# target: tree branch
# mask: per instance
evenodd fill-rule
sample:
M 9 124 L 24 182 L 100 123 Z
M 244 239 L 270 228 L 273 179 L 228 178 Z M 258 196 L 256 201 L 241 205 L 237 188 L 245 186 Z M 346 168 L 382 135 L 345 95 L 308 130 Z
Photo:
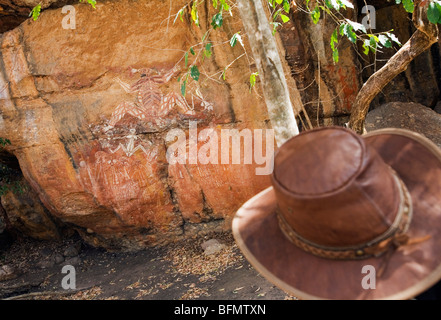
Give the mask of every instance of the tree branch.
M 238 0 L 238 6 L 256 63 L 263 92 L 271 123 L 275 133 L 275 138 L 278 146 L 299 132 L 295 118 L 283 69 L 278 50 L 266 15 L 261 0 Z
M 408 41 L 402 47 L 398 52 L 394 54 L 384 66 L 376 72 L 368 79 L 359 92 L 355 100 L 348 126 L 359 134 L 363 134 L 365 118 L 369 109 L 370 104 L 377 94 L 391 81 L 399 74 L 404 71 L 413 59 L 431 47 L 434 43 L 438 41 L 438 30 L 436 26 L 427 21 L 427 8 L 428 2 L 419 1 L 415 1 L 416 7 L 413 16 L 413 21 L 417 29 Z M 421 2 L 424 6 L 418 6 Z

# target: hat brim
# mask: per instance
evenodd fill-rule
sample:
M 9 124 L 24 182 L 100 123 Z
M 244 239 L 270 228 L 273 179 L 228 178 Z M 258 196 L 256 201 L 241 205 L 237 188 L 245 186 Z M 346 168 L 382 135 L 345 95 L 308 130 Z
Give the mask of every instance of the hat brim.
M 247 259 L 260 274 L 286 292 L 301 299 L 335 299 L 339 300 L 360 299 L 385 299 L 402 300 L 412 298 L 425 291 L 441 279 L 441 151 L 435 144 L 421 135 L 402 129 L 381 129 L 364 135 L 365 142 L 374 147 L 386 163 L 394 169 L 407 186 L 413 200 L 413 217 L 408 232 L 411 239 L 430 238 L 415 244 L 402 246 L 391 255 L 359 260 L 334 260 L 317 257 L 302 250 L 289 241 L 279 227 L 276 212 L 277 207 L 275 193 L 271 186 L 245 203 L 237 212 L 232 223 L 233 234 L 238 245 Z M 382 268 L 381 276 L 373 273 L 379 273 Z

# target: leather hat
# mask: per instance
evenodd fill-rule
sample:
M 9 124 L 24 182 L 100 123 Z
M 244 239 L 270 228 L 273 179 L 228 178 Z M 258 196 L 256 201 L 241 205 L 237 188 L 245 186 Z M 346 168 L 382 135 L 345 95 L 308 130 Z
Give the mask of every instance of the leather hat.
M 403 129 L 382 129 L 360 136 L 351 130 L 339 127 L 326 127 L 303 132 L 284 143 L 277 151 L 274 157 L 274 169 L 271 176 L 272 186 L 247 201 L 237 212 L 233 220 L 233 234 L 239 247 L 255 269 L 281 289 L 301 299 L 408 299 L 416 296 L 435 284 L 441 277 L 441 151 L 436 145 L 422 135 Z

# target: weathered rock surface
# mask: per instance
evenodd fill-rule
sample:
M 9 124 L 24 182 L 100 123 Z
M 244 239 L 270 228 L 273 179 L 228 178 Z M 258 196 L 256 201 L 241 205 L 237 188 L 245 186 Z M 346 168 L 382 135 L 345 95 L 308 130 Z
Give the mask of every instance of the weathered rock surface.
M 381 106 L 369 112 L 366 118 L 365 127 L 368 132 L 378 129 L 387 128 L 401 128 L 408 129 L 415 132 L 421 133 L 431 140 L 441 148 L 441 115 L 437 113 L 429 108 L 417 103 L 412 103 L 392 102 Z
M 28 18 L 31 11 L 34 7 L 40 4 L 42 9 L 50 7 L 59 7 L 70 3 L 74 3 L 76 0 L 0 0 L 0 33 L 2 33 L 12 29 L 19 25 Z
M 279 32 L 286 59 L 291 69 L 291 75 L 295 80 L 308 116 L 310 121 L 314 126 L 321 125 L 341 125 L 348 120 L 352 105 L 361 86 L 360 70 L 356 52 L 353 47 L 347 39 L 342 39 L 339 45 L 339 63 L 334 63 L 329 40 L 336 26 L 332 19 L 321 19 L 317 24 L 313 23 L 309 13 L 298 9 L 290 11 L 291 20 L 283 25 Z M 350 19 L 357 20 L 356 10 L 348 10 L 343 13 Z
M 434 111 L 438 113 L 439 114 L 441 114 L 441 101 L 439 101 L 436 105 L 434 109 Z
M 200 55 L 204 46 L 198 45 L 206 30 L 206 24 L 202 23 L 200 29 L 190 24 L 187 11 L 183 21 L 173 23 L 174 15 L 185 5 L 186 1 L 122 1 L 99 1 L 95 10 L 90 5 L 76 4 L 76 29 L 63 29 L 61 9 L 43 11 L 38 21 L 28 20 L 14 30 L 4 33 L 0 39 L 1 56 L 0 81 L 0 137 L 9 138 L 13 144 L 6 149 L 17 157 L 24 176 L 51 216 L 75 228 L 91 244 L 112 249 L 134 249 L 166 243 L 184 235 L 217 228 L 230 228 L 230 218 L 246 200 L 269 185 L 268 175 L 256 176 L 256 163 L 223 164 L 181 163 L 171 165 L 167 160 L 167 150 L 174 142 L 165 140 L 171 129 L 180 129 L 188 138 L 190 121 L 197 124 L 198 130 L 210 128 L 219 133 L 222 129 L 267 128 L 267 112 L 258 95 L 248 92 L 249 66 L 247 59 L 239 59 L 227 69 L 225 82 L 218 80 L 222 70 L 244 51 L 240 47 L 230 48 L 228 41 L 234 33 L 242 29 L 240 21 L 225 17 L 223 28 L 211 40 L 227 44 L 218 49 L 214 45 L 212 57 L 198 63 L 201 74 L 198 83 L 189 77 L 185 99 L 181 97 L 179 80 L 187 75 L 184 54 L 192 46 Z M 207 14 L 201 6 L 199 12 L 201 21 L 205 21 Z M 200 150 L 209 140 L 201 138 L 197 143 Z M 1 199 L 6 204 L 15 202 L 11 199 Z M 189 54 L 189 66 L 195 58 Z
M 27 235 L 40 240 L 59 239 L 63 229 L 61 224 L 52 217 L 50 213 L 41 202 L 37 193 L 33 190 L 23 181 L 23 189 L 19 192 L 13 192 L 11 191 L 1 197 L 1 204 L 4 209 L 8 219 L 9 225 L 8 227 Z

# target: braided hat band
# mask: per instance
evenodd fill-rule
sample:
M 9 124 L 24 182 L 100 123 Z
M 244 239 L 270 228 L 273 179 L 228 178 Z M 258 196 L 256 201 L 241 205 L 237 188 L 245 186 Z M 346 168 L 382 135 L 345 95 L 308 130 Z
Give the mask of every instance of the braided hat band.
M 394 221 L 387 231 L 372 240 L 358 246 L 346 247 L 334 247 L 319 245 L 308 240 L 299 235 L 288 223 L 281 213 L 277 209 L 277 215 L 280 228 L 284 234 L 294 245 L 307 252 L 320 257 L 329 259 L 342 260 L 366 259 L 372 257 L 377 257 L 388 251 L 392 248 L 396 248 L 408 243 L 409 238 L 406 233 L 412 220 L 412 200 L 409 192 L 404 184 L 394 171 L 393 175 L 398 186 L 400 197 L 400 205 Z

